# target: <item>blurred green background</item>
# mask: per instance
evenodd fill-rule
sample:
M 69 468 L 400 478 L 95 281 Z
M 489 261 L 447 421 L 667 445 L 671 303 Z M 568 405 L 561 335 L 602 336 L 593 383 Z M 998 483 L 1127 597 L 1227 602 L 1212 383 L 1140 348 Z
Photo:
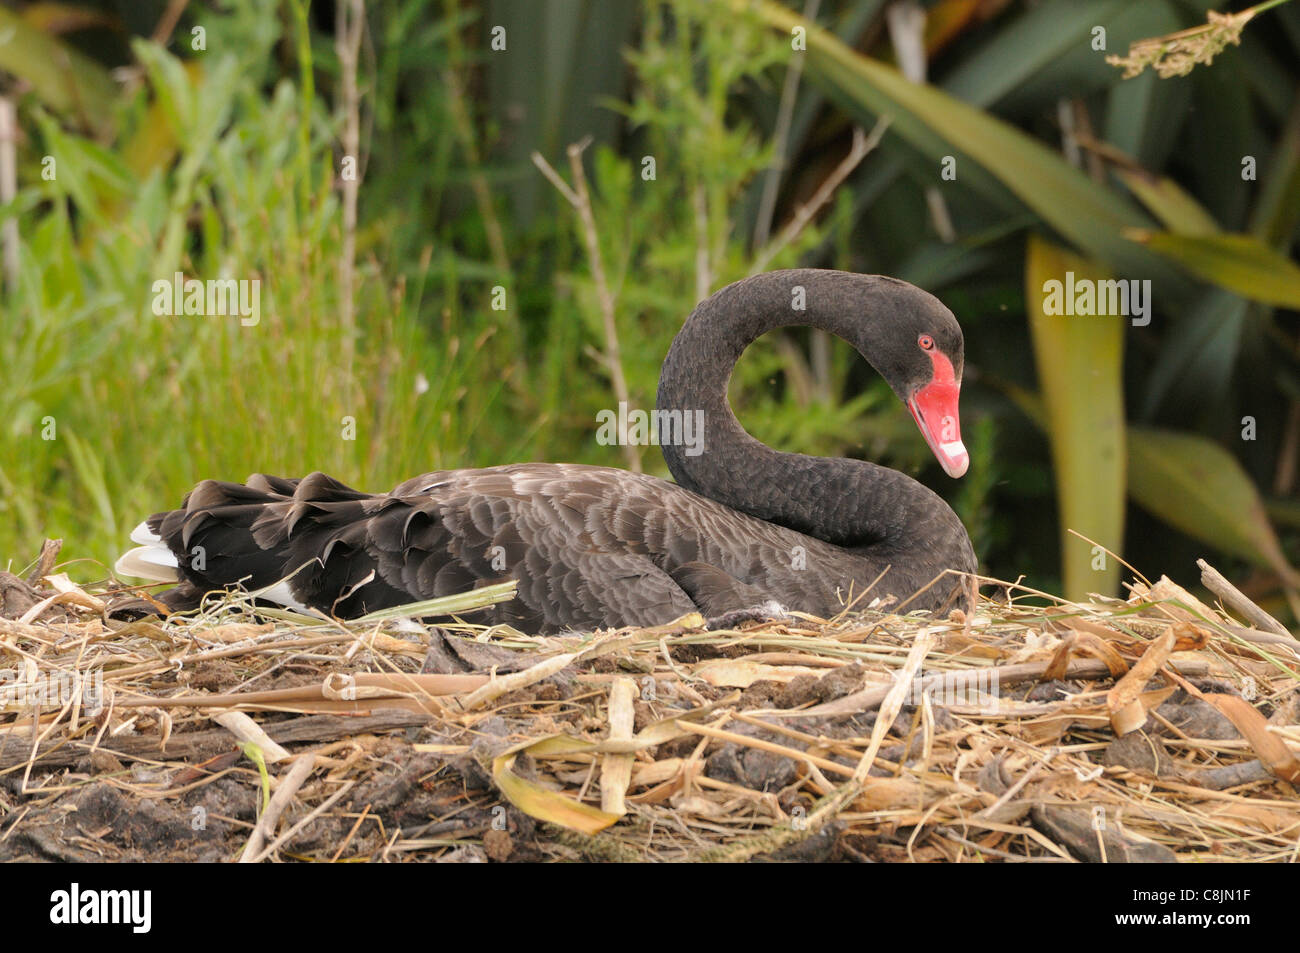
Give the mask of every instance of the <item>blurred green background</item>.
M 766 336 L 747 353 L 732 383 L 732 402 L 750 432 L 781 449 L 872 458 L 915 474 L 947 496 L 967 524 L 986 571 L 1056 593 L 1118 592 L 1127 573 L 1098 543 L 1149 576 L 1192 582 L 1202 555 L 1281 618 L 1296 612 L 1300 548 L 1300 267 L 1300 3 L 1268 4 L 1213 61 L 1168 78 L 1149 68 L 1131 79 L 1107 61 L 1138 41 L 1206 24 L 1203 0 L 996 0 L 741 2 L 718 0 L 84 0 L 0 3 L 0 97 L 17 119 L 0 148 L 0 433 L 0 564 L 20 571 L 47 537 L 62 537 L 76 578 L 101 578 L 141 517 L 175 504 L 197 479 L 322 471 L 374 492 L 424 470 L 528 460 L 577 461 L 665 472 L 657 449 L 599 446 L 594 416 L 625 393 L 633 406 L 652 407 L 659 361 L 697 298 L 755 271 L 803 265 L 896 275 L 936 293 L 962 321 L 968 343 L 962 425 L 974 463 L 961 483 L 942 476 L 902 405 L 845 344 L 798 330 Z M 1044 314 L 1043 284 L 1074 276 L 1151 281 L 1151 321 Z M 153 282 L 185 276 L 260 280 L 262 319 L 153 314 Z

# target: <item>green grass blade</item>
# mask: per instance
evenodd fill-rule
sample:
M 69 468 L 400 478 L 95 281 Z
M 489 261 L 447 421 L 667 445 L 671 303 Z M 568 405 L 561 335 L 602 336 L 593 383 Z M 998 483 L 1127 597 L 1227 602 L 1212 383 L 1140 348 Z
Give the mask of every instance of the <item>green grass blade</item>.
M 8 72 L 29 83 L 39 100 L 52 110 L 64 116 L 74 116 L 85 126 L 102 133 L 111 128 L 115 85 L 108 72 L 89 58 L 32 25 L 15 13 L 0 6 L 0 72 Z
M 937 162 L 946 153 L 967 157 L 975 170 L 958 160 L 958 182 L 978 183 L 977 171 L 994 179 L 1082 252 L 1120 272 L 1134 274 L 1157 281 L 1167 299 L 1184 300 L 1192 287 L 1182 274 L 1122 234 L 1125 229 L 1142 227 L 1146 215 L 1115 192 L 1094 182 L 1032 136 L 929 85 L 910 83 L 896 70 L 855 52 L 826 31 L 803 23 L 795 13 L 770 0 L 761 0 L 757 9 L 768 24 L 788 35 L 795 26 L 806 26 L 810 76 L 825 83 L 843 99 L 873 115 L 891 115 L 894 131 Z
M 1168 232 L 1133 231 L 1129 234 L 1199 278 L 1249 299 L 1273 306 L 1300 309 L 1300 267 L 1253 236 L 1240 234 L 1190 235 Z
M 468 592 L 385 609 L 370 613 L 355 620 L 359 624 L 402 618 L 442 615 L 450 615 L 482 608 L 515 598 L 518 582 L 512 579 L 505 582 L 472 590 Z
M 1108 24 L 1130 5 L 1124 0 L 1086 0 L 1053 0 L 1030 8 L 995 33 L 983 47 L 957 65 L 943 82 L 944 88 L 952 95 L 966 102 L 990 105 L 1016 90 L 1032 77 L 1045 71 L 1075 49 L 1088 44 L 1091 30 L 1099 24 Z
M 1125 481 L 1125 424 L 1122 383 L 1123 318 L 1045 314 L 1044 309 L 1044 282 L 1051 280 L 1066 281 L 1066 271 L 1074 271 L 1075 278 L 1102 279 L 1109 277 L 1100 267 L 1031 234 L 1026 263 L 1026 301 L 1058 489 L 1064 593 L 1070 599 L 1082 599 L 1090 592 L 1113 593 L 1117 588 L 1120 566 L 1113 558 L 1093 551 L 1092 545 L 1067 532 L 1072 528 L 1114 553 L 1122 553 Z
M 1116 169 L 1115 174 L 1151 213 L 1155 216 L 1171 231 L 1194 236 L 1214 235 L 1219 232 L 1219 226 L 1211 214 L 1194 198 L 1168 177 L 1158 176 L 1140 170 Z
M 1237 460 L 1218 443 L 1199 435 L 1135 426 L 1130 428 L 1129 451 L 1129 491 L 1138 503 L 1164 521 L 1192 537 L 1207 542 L 1228 553 L 1275 570 L 1295 586 L 1300 579 L 1285 558 L 1258 491 Z

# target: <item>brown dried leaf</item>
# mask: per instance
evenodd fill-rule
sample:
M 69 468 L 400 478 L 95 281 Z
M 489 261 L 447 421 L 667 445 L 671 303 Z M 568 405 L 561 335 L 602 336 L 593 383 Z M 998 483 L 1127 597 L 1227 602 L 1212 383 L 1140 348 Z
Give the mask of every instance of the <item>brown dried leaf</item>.
M 1045 670 L 1040 680 L 1045 682 L 1061 680 L 1065 677 L 1073 652 L 1076 637 L 1072 635 L 1064 638 L 1057 647 L 1048 666 Z
M 1176 641 L 1174 647 L 1174 652 L 1193 651 L 1204 648 L 1209 642 L 1212 634 L 1207 630 L 1189 622 L 1179 622 L 1172 628 Z
M 1147 683 L 1167 660 L 1174 649 L 1177 639 L 1174 626 L 1148 644 L 1145 651 L 1129 671 L 1107 694 L 1107 707 L 1111 714 L 1112 727 L 1118 736 L 1139 729 L 1146 721 L 1146 709 L 1141 698 L 1145 691 Z
M 1300 782 L 1300 762 L 1280 738 L 1268 730 L 1268 722 L 1260 712 L 1244 699 L 1237 696 L 1220 694 L 1205 694 L 1201 696 L 1227 717 L 1246 739 L 1259 759 L 1279 778 L 1293 784 Z
M 531 817 L 590 835 L 596 834 L 617 822 L 620 816 L 593 807 L 557 791 L 550 790 L 515 773 L 513 769 L 518 754 L 532 747 L 534 743 L 523 743 L 494 758 L 492 765 L 492 777 L 501 793 L 516 807 Z
M 1122 677 L 1128 670 L 1128 664 L 1111 644 L 1089 633 L 1079 633 L 1078 638 L 1078 647 L 1080 652 L 1098 659 L 1105 663 L 1112 677 Z

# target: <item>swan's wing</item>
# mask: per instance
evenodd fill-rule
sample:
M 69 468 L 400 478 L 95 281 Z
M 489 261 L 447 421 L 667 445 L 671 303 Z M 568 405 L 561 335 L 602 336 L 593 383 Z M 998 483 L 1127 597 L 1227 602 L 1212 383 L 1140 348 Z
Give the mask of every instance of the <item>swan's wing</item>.
M 620 471 L 560 465 L 520 465 L 483 470 L 431 472 L 401 485 L 390 494 L 366 495 L 318 472 L 298 481 L 255 475 L 245 484 L 204 481 L 188 495 L 180 509 L 151 516 L 147 526 L 176 558 L 178 575 L 198 592 L 238 585 L 295 608 L 311 607 L 343 617 L 460 592 L 513 578 L 519 581 L 518 598 L 485 614 L 492 622 L 507 622 L 527 632 L 665 622 L 695 608 L 693 602 L 644 549 L 615 540 L 611 528 L 622 508 L 651 508 L 644 489 L 620 486 Z

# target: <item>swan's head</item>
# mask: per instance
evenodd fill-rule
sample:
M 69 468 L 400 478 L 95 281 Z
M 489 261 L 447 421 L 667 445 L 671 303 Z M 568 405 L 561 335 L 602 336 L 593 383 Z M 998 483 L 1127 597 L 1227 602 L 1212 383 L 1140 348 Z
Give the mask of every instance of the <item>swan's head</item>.
M 932 335 L 922 334 L 918 339 L 918 346 L 927 352 L 932 361 L 932 372 L 929 380 L 914 389 L 906 403 L 927 443 L 947 474 L 955 478 L 962 477 L 969 467 L 969 455 L 962 441 L 960 433 L 959 404 L 961 353 L 958 348 L 956 370 L 951 357 L 940 350 Z
M 969 467 L 969 456 L 960 435 L 959 399 L 964 347 L 961 329 L 952 313 L 932 295 L 904 282 L 896 281 L 893 290 L 887 333 L 873 342 L 871 356 L 872 362 L 907 406 L 925 440 L 947 474 L 953 478 L 962 477 Z

